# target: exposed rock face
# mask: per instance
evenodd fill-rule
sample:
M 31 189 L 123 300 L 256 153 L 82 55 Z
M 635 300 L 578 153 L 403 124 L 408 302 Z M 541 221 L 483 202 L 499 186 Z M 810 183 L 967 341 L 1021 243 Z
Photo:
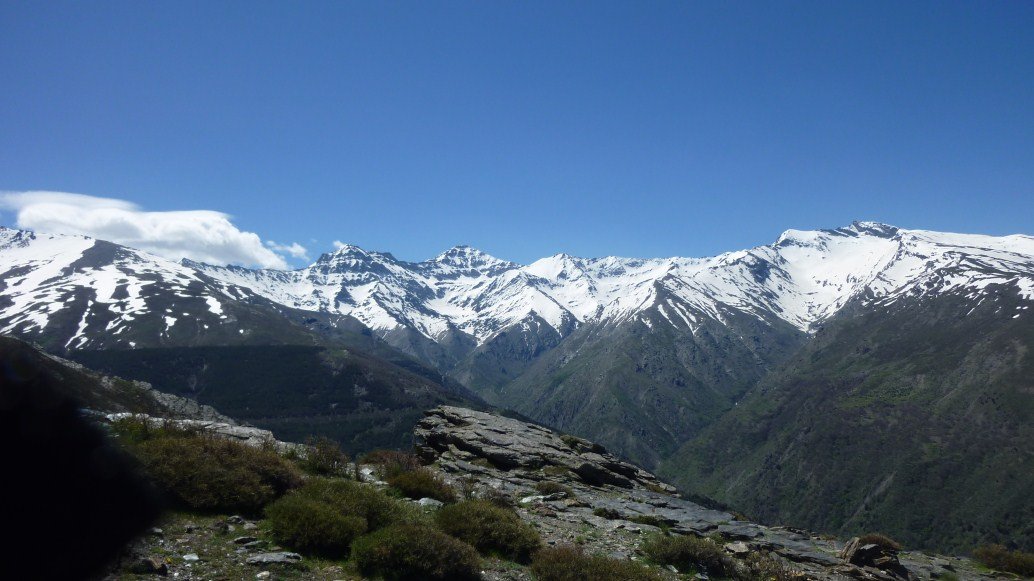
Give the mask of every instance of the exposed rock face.
M 846 556 L 844 543 L 797 529 L 773 527 L 738 520 L 730 513 L 708 509 L 679 497 L 673 487 L 659 481 L 655 476 L 610 454 L 600 446 L 589 441 L 560 434 L 534 424 L 467 409 L 444 406 L 428 411 L 415 430 L 418 454 L 425 460 L 436 464 L 448 481 L 476 496 L 516 499 L 518 514 L 534 523 L 548 544 L 582 542 L 590 552 L 630 556 L 636 552 L 645 532 L 656 532 L 662 525 L 674 534 L 699 535 L 721 535 L 727 542 L 725 549 L 733 557 L 743 559 L 754 553 L 766 553 L 781 560 L 802 579 L 895 581 L 938 578 L 951 570 L 960 579 L 989 578 L 965 560 L 953 559 L 948 567 L 946 559 L 910 552 L 891 554 L 882 549 L 864 560 Z
M 676 493 L 674 488 L 661 482 L 652 474 L 609 454 L 602 446 L 577 437 L 557 434 L 547 428 L 496 415 L 450 406 L 442 406 L 428 412 L 415 429 L 418 453 L 426 459 L 431 460 L 443 456 L 462 461 L 480 458 L 486 460 L 498 469 L 541 469 L 551 466 L 572 471 L 585 483 L 591 485 L 610 485 L 626 488 L 655 488 L 668 493 Z

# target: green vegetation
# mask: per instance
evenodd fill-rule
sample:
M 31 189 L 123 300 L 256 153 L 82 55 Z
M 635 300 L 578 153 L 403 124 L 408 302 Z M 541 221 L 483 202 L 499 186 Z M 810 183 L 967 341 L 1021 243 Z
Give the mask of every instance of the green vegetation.
M 284 545 L 307 554 L 314 554 L 332 557 L 342 557 L 347 556 L 353 540 L 367 531 L 367 521 L 363 517 L 345 514 L 337 506 L 296 493 L 292 493 L 278 500 L 267 507 L 265 512 L 273 534 Z
M 350 456 L 376 448 L 404 448 L 412 445 L 412 428 L 424 410 L 443 403 L 479 407 L 461 388 L 442 380 L 440 374 L 385 346 L 381 352 L 373 343 L 345 350 L 308 345 L 261 345 L 147 348 L 128 350 L 73 351 L 68 356 L 88 367 L 130 379 L 149 382 L 158 390 L 195 399 L 239 420 L 273 431 L 279 440 L 301 442 L 313 434 L 337 441 Z
M 621 518 L 621 513 L 614 509 L 601 507 L 593 508 L 593 515 L 601 517 L 610 520 L 616 520 Z
M 1030 577 L 1034 577 L 1034 553 L 1023 552 L 1017 550 L 1011 551 L 1001 545 L 994 544 L 982 546 L 973 551 L 974 557 L 980 562 L 992 569 Z
M 274 452 L 204 435 L 161 428 L 157 431 L 149 428 L 143 429 L 128 423 L 120 427 L 130 434 L 127 447 L 140 461 L 146 473 L 182 507 L 203 511 L 224 511 L 256 514 L 268 503 L 301 484 L 301 476 L 294 466 Z
M 388 484 L 407 498 L 417 499 L 426 498 L 431 498 L 447 503 L 455 502 L 457 496 L 455 490 L 438 476 L 426 468 L 421 467 L 414 470 L 398 473 L 387 478 Z
M 661 533 L 650 537 L 642 544 L 641 550 L 652 562 L 662 565 L 671 565 L 681 571 L 702 570 L 709 575 L 728 576 L 736 571 L 731 557 L 727 556 L 722 546 L 710 539 L 688 535 L 667 536 Z
M 368 576 L 375 576 L 388 580 L 457 580 L 478 579 L 480 575 L 480 560 L 476 551 L 469 545 L 430 527 L 418 525 L 396 525 L 379 531 L 361 538 L 354 542 L 352 548 L 352 560 L 359 571 Z
M 652 515 L 638 515 L 628 519 L 632 522 L 645 525 L 657 527 L 663 529 L 668 529 L 670 526 L 669 522 L 659 517 Z
M 578 547 L 568 545 L 543 549 L 535 553 L 531 566 L 532 573 L 538 581 L 658 581 L 664 578 L 660 574 L 634 561 L 620 560 L 602 556 L 587 555 Z
M 535 484 L 535 488 L 540 494 L 549 495 L 559 493 L 564 493 L 569 497 L 573 497 L 575 496 L 572 490 L 568 487 L 559 483 L 551 481 L 540 481 Z
M 360 458 L 360 462 L 364 464 L 370 464 L 376 466 L 382 478 L 386 479 L 401 473 L 413 471 L 421 467 L 421 463 L 419 458 L 413 454 L 394 450 L 378 449 L 365 454 Z
M 738 560 L 727 554 L 720 542 L 713 539 L 693 536 L 669 536 L 660 534 L 649 537 L 640 548 L 651 561 L 657 564 L 673 566 L 681 572 L 702 571 L 711 576 L 723 577 L 739 581 L 789 581 L 798 577 L 779 560 L 769 555 L 758 552 L 751 552 L 742 560 Z
M 525 523 L 512 509 L 504 508 L 484 500 L 471 500 L 444 507 L 435 514 L 436 523 L 442 531 L 473 546 L 482 554 L 499 556 L 518 561 L 526 562 L 534 551 L 540 547 L 541 541 L 538 532 L 530 525 Z
M 310 437 L 306 442 L 308 449 L 300 464 L 302 468 L 313 474 L 325 476 L 343 475 L 348 464 L 348 457 L 341 449 L 337 442 L 324 436 Z

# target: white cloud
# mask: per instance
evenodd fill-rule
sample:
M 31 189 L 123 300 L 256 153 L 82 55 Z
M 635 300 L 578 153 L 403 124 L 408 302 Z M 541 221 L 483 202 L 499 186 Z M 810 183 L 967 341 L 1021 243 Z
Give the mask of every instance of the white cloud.
M 347 244 L 339 240 L 334 240 L 332 244 L 334 245 L 335 250 L 339 250 L 347 246 Z
M 232 224 L 230 216 L 221 212 L 205 210 L 155 212 L 145 211 L 135 204 L 123 200 L 60 192 L 31 191 L 0 193 L 0 207 L 17 212 L 16 225 L 21 228 L 56 234 L 80 234 L 114 242 L 153 253 L 174 260 L 185 258 L 215 264 L 235 264 L 281 269 L 289 267 L 283 254 L 303 258 L 307 250 L 298 244 L 282 245 L 271 242 L 264 243 L 256 233 L 242 231 Z
M 286 254 L 299 259 L 305 260 L 309 260 L 308 252 L 307 249 L 296 242 L 294 242 L 289 245 L 280 244 L 270 240 L 265 242 L 266 246 L 276 252 L 282 254 Z

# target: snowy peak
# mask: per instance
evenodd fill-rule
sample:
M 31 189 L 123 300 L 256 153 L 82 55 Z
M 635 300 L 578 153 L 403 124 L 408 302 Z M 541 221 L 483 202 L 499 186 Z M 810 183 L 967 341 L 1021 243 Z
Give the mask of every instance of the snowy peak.
M 437 267 L 450 267 L 458 270 L 492 272 L 497 272 L 520 267 L 519 265 L 496 258 L 475 248 L 465 245 L 458 245 L 440 254 L 422 265 L 432 268 Z
M 291 308 L 352 316 L 379 333 L 408 328 L 436 342 L 459 332 L 482 344 L 509 327 L 531 320 L 542 321 L 562 335 L 585 323 L 619 323 L 651 310 L 681 328 L 707 318 L 721 323 L 732 310 L 770 323 L 781 320 L 808 332 L 853 300 L 889 303 L 902 296 L 954 292 L 978 301 L 991 285 L 1013 286 L 1024 300 L 1034 300 L 1034 238 L 1022 235 L 999 237 L 901 229 L 876 222 L 856 222 L 841 228 L 822 230 L 786 230 L 775 243 L 707 258 L 581 258 L 559 253 L 524 266 L 501 260 L 469 246 L 456 246 L 423 263 L 401 262 L 388 253 L 368 251 L 350 244 L 324 255 L 307 268 L 284 271 L 215 266 L 187 261 L 176 263 L 114 245 L 106 247 L 89 238 L 40 234 L 0 228 L 0 306 L 0 323 L 6 329 L 44 326 L 52 313 L 61 311 L 78 289 L 91 289 L 94 303 L 122 300 L 123 295 L 137 296 L 149 285 L 182 295 L 210 292 L 230 296 L 257 296 Z

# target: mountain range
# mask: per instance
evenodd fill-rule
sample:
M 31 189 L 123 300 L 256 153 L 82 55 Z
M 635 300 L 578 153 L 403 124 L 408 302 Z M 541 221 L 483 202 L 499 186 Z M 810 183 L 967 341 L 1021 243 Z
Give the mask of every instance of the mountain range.
M 327 399 L 295 386 L 258 390 L 262 411 L 248 416 L 248 392 L 214 385 L 205 373 L 234 378 L 244 357 L 225 349 L 250 349 L 252 362 L 306 346 L 335 378 L 334 353 L 346 353 L 366 371 L 355 373 L 382 390 L 393 383 L 377 380 L 386 369 L 414 378 L 433 396 L 509 408 L 535 420 L 596 441 L 695 492 L 760 517 L 845 533 L 879 525 L 921 544 L 956 547 L 937 515 L 960 495 L 990 494 L 986 509 L 957 540 L 1016 538 L 1030 546 L 1034 533 L 1030 490 L 1006 474 L 1034 474 L 1030 415 L 1034 412 L 1030 351 L 1034 344 L 1034 237 L 1019 235 L 1001 237 L 909 230 L 872 222 L 856 222 L 843 228 L 814 231 L 787 230 L 775 243 L 707 258 L 580 258 L 559 254 L 521 266 L 460 245 L 424 262 L 404 262 L 388 254 L 347 245 L 301 269 L 282 271 L 170 261 L 137 250 L 90 238 L 0 229 L 0 332 L 38 342 L 52 352 L 201 401 L 219 391 L 220 410 L 277 428 L 277 407 L 267 404 L 296 396 L 320 403 L 295 412 L 307 422 L 330 409 L 359 409 L 361 401 L 343 397 L 344 384 L 307 378 L 307 385 L 336 385 Z M 913 521 L 895 518 L 916 489 L 929 490 L 940 500 L 915 507 Z M 807 493 L 839 505 L 838 510 L 803 509 Z M 189 373 L 169 373 L 168 354 L 193 364 Z M 283 361 L 313 366 L 294 351 Z M 401 389 L 392 400 L 396 404 L 412 390 Z

